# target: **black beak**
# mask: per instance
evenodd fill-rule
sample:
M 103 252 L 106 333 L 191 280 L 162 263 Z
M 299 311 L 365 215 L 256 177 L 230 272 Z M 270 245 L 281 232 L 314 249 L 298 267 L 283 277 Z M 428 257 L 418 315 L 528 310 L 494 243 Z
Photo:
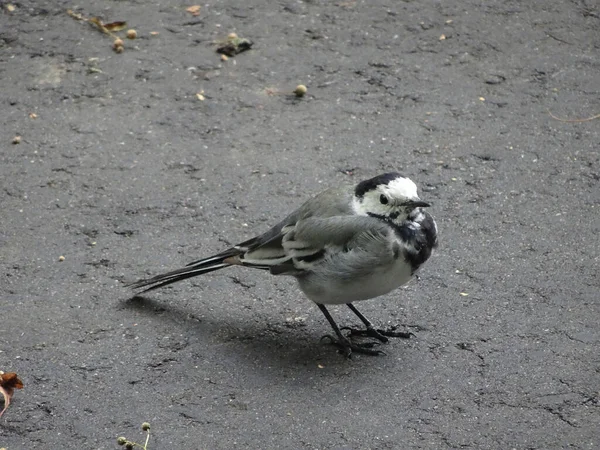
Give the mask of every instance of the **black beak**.
M 418 200 L 410 200 L 406 202 L 405 205 L 412 207 L 429 207 L 432 206 L 428 203 L 424 201 Z

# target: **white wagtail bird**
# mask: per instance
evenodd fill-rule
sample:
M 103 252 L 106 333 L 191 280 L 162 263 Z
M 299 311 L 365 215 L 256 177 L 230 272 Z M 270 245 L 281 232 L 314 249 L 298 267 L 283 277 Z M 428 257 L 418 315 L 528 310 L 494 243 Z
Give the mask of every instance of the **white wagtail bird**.
M 352 186 L 328 189 L 312 198 L 268 231 L 215 255 L 192 262 L 183 268 L 132 283 L 133 288 L 146 288 L 144 292 L 186 279 L 234 265 L 267 270 L 273 275 L 291 275 L 298 280 L 300 288 L 309 299 L 316 303 L 332 327 L 336 336 L 328 336 L 348 357 L 353 352 L 374 355 L 384 353 L 373 348 L 375 342 L 356 342 L 353 336 L 365 336 L 374 338 L 381 342 L 387 342 L 389 337 L 409 338 L 412 333 L 378 329 L 356 309 L 352 302 L 369 299 L 385 294 L 407 283 L 419 268 L 430 256 L 437 243 L 437 226 L 431 215 L 421 208 L 431 206 L 418 197 L 416 183 L 398 173 L 385 173 Z M 347 328 L 350 332 L 345 336 L 324 305 L 346 304 L 365 326 L 362 330 Z

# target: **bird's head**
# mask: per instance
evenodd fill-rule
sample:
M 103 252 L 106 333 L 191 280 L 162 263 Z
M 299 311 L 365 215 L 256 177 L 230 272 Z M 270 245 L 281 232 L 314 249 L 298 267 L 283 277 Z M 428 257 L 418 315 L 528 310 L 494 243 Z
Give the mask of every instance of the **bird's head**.
M 353 207 L 356 214 L 376 217 L 392 221 L 396 223 L 402 223 L 417 208 L 430 206 L 429 203 L 422 201 L 417 194 L 417 187 L 413 181 L 395 172 L 382 174 L 370 179 L 360 182 L 356 187 L 354 193 Z

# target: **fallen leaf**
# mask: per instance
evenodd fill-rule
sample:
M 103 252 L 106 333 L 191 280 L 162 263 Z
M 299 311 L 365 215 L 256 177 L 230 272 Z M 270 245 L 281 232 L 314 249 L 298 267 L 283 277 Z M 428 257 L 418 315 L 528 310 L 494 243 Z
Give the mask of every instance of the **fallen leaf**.
M 22 389 L 23 385 L 22 381 L 18 378 L 17 374 L 13 372 L 5 373 L 0 370 L 0 386 L 9 389 L 17 388 L 18 389 Z
M 232 57 L 239 53 L 249 50 L 252 46 L 253 42 L 247 39 L 243 38 L 236 37 L 234 38 L 229 38 L 224 44 L 217 48 L 217 53 L 224 54 L 229 57 Z
M 198 16 L 200 13 L 201 6 L 199 5 L 194 5 L 187 8 L 186 7 L 186 11 L 190 13 L 194 16 Z
M 0 370 L 0 391 L 4 398 L 4 409 L 0 413 L 0 418 L 7 409 L 10 404 L 14 391 L 14 389 L 22 389 L 23 385 L 22 381 L 18 378 L 17 374 L 13 372 L 5 373 Z
M 118 21 L 102 25 L 108 30 L 112 32 L 119 31 L 120 31 L 126 28 L 127 24 L 127 22 L 123 21 Z

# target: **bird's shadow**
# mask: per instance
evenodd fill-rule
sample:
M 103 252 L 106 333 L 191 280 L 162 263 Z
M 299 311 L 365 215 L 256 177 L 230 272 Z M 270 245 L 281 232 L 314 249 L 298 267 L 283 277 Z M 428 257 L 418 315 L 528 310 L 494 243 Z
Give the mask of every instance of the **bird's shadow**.
M 191 311 L 139 295 L 121 301 L 123 307 L 158 319 L 166 315 L 172 321 L 194 333 L 201 334 L 220 344 L 235 343 L 235 345 L 218 345 L 218 351 L 225 352 L 224 358 L 234 357 L 244 360 L 255 370 L 265 368 L 265 373 L 274 374 L 276 368 L 286 371 L 293 369 L 295 373 L 302 372 L 308 375 L 316 374 L 323 375 L 328 373 L 338 377 L 356 372 L 367 378 L 372 371 L 379 371 L 384 367 L 391 364 L 389 355 L 374 356 L 362 355 L 354 355 L 350 359 L 338 353 L 336 347 L 325 340 L 306 332 L 295 326 L 286 326 L 282 324 L 270 325 L 266 316 L 264 323 L 246 320 L 238 315 L 229 315 L 223 320 L 205 317 L 199 318 Z M 403 347 L 394 345 L 394 353 Z M 385 350 L 386 345 L 382 345 L 380 349 Z M 326 366 L 329 370 L 323 371 Z

